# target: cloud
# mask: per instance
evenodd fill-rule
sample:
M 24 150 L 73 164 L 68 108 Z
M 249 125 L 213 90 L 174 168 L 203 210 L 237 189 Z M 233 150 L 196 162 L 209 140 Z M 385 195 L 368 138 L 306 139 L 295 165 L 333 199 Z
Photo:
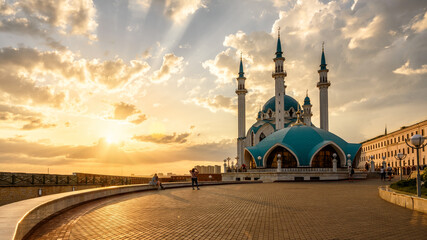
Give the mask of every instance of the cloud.
M 191 133 L 184 133 L 178 134 L 174 133 L 171 135 L 160 134 L 142 135 L 136 135 L 131 138 L 142 142 L 150 142 L 160 144 L 165 144 L 176 143 L 180 144 L 185 143 L 187 142 L 187 138 L 189 137 Z
M 410 61 L 409 63 L 409 59 L 405 64 L 401 66 L 401 67 L 394 70 L 393 73 L 397 74 L 408 75 L 426 74 L 427 72 L 427 64 L 422 65 L 422 67 L 418 69 L 413 69 L 409 67 Z
M 421 19 L 421 14 L 415 17 L 414 19 L 419 19 L 419 21 L 414 22 L 411 27 L 411 29 L 415 31 L 417 33 L 419 33 L 427 29 L 427 10 L 424 14 L 424 15 Z
M 129 104 L 123 103 L 125 102 L 121 102 L 114 105 L 115 107 L 114 114 L 113 118 L 116 119 L 120 120 L 124 120 L 128 117 L 132 115 L 140 112 L 136 107 L 135 105 Z
M 138 116 L 132 120 L 130 120 L 130 122 L 136 124 L 140 124 L 146 120 L 147 120 L 147 116 L 144 114 L 138 114 L 140 115 L 136 115 Z
M 131 60 L 129 64 L 125 63 L 121 58 L 116 58 L 115 60 L 103 61 L 96 59 L 89 60 L 82 58 L 78 59 L 76 55 L 70 52 L 46 51 L 40 51 L 36 49 L 28 48 L 0 48 L 0 90 L 10 95 L 15 101 L 40 105 L 48 105 L 59 108 L 66 99 L 67 93 L 74 90 L 65 87 L 72 83 L 76 80 L 81 83 L 91 84 L 91 88 L 99 83 L 109 89 L 117 89 L 125 86 L 131 82 L 142 77 L 150 68 L 147 63 L 139 60 Z M 50 83 L 45 79 L 55 79 L 56 81 Z M 60 89 L 61 84 L 64 88 Z
M 181 72 L 183 69 L 184 64 L 183 57 L 178 57 L 176 56 L 172 53 L 167 53 L 163 58 L 163 62 L 161 67 L 159 70 L 155 71 L 152 78 L 154 82 L 163 82 L 167 81 L 171 78 L 172 74 L 176 74 Z
M 21 122 L 28 122 L 22 126 L 20 130 L 33 130 L 41 128 L 48 128 L 55 127 L 56 124 L 47 123 L 43 123 L 44 116 L 40 113 L 31 111 L 24 107 L 0 104 L 0 120 L 4 121 Z
M 147 116 L 144 114 L 138 114 L 142 112 L 134 105 L 121 102 L 119 103 L 114 104 L 115 109 L 114 110 L 114 114 L 112 118 L 118 120 L 127 120 L 132 123 L 137 124 L 139 124 L 147 120 Z
M 166 0 L 165 5 L 164 14 L 169 17 L 174 21 L 178 23 L 179 23 L 185 20 L 191 15 L 192 15 L 200 8 L 206 8 L 202 0 Z
M 189 101 L 191 101 L 197 105 L 207 108 L 211 111 L 214 112 L 221 110 L 228 112 L 232 112 L 232 113 L 236 112 L 237 107 L 236 98 L 237 97 L 228 97 L 221 95 L 216 95 L 211 98 L 193 98 Z
M 28 119 L 29 123 L 25 124 L 22 128 L 22 130 L 32 130 L 42 128 L 49 128 L 54 127 L 57 125 L 55 124 L 49 124 L 43 123 L 41 119 L 34 118 L 30 118 Z

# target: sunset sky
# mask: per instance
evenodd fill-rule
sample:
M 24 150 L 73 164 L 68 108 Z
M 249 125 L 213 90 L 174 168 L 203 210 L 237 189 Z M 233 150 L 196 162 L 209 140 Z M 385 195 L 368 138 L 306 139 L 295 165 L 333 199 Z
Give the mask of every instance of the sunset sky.
M 225 157 L 236 157 L 237 120 L 237 98 L 235 92 L 240 52 L 242 52 L 247 82 L 246 110 L 247 129 L 254 123 L 259 108 L 274 95 L 273 62 L 279 26 L 285 58 L 287 94 L 302 103 L 307 89 L 313 105 L 313 123 L 319 127 L 319 92 L 317 87 L 322 41 L 325 41 L 325 51 L 331 85 L 329 89 L 329 130 L 350 142 L 359 142 L 383 133 L 386 124 L 389 131 L 427 119 L 427 2 L 423 0 L 338 1 L 300 0 L 281 1 L 277 0 L 133 0 L 126 1 L 56 0 L 0 1 L 0 171 L 21 172 L 45 172 L 65 174 L 80 172 L 107 174 L 150 174 L 156 172 L 186 173 L 194 165 L 221 164 Z

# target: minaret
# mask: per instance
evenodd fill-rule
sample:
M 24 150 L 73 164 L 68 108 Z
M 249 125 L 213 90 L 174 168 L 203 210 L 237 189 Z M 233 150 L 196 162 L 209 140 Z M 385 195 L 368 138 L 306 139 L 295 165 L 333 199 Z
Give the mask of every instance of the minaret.
M 328 87 L 331 85 L 327 78 L 327 74 L 329 70 L 326 67 L 326 63 L 324 51 L 324 42 L 322 45 L 322 52 L 320 70 L 318 70 L 319 76 L 320 78 L 318 83 L 317 84 L 318 89 L 319 87 L 320 95 L 320 128 L 325 130 L 327 131 L 329 130 L 328 125 Z
M 278 39 L 277 44 L 276 57 L 273 59 L 275 63 L 275 72 L 273 72 L 272 76 L 275 80 L 275 119 L 276 131 L 284 128 L 284 118 L 285 114 L 284 109 L 284 98 L 286 85 L 284 80 L 287 74 L 283 67 L 285 59 L 282 55 L 283 53 L 281 48 L 280 35 L 280 27 L 278 33 Z
M 246 132 L 245 123 L 245 96 L 248 91 L 245 88 L 245 82 L 246 78 L 244 76 L 242 59 L 241 55 L 240 62 L 239 75 L 237 79 L 238 86 L 235 92 L 238 96 L 238 129 L 237 148 L 237 152 L 238 162 L 239 166 L 241 166 L 243 162 L 244 152 L 244 148 L 245 130 Z
M 308 96 L 308 89 L 306 95 L 306 96 L 304 100 L 303 111 L 303 116 L 304 124 L 308 126 L 311 126 L 311 118 L 312 114 L 311 109 L 312 106 L 310 102 L 310 98 Z

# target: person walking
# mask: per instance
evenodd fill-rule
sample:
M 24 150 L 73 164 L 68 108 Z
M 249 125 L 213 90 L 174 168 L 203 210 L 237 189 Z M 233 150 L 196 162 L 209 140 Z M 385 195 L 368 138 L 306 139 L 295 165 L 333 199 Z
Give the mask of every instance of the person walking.
M 385 181 L 386 180 L 386 176 L 385 173 L 386 175 L 385 171 L 384 166 L 381 166 L 380 172 L 381 176 L 381 181 Z
M 348 166 L 349 181 L 351 182 L 353 179 L 354 170 L 353 169 L 351 165 Z
M 197 190 L 200 190 L 198 183 L 198 176 L 199 172 L 196 168 L 192 168 L 194 169 L 190 170 L 191 178 L 192 182 L 192 186 L 193 190 L 195 190 L 194 185 L 195 183 L 197 187 Z
M 392 175 L 392 169 L 390 165 L 389 163 L 387 169 L 388 181 L 391 181 Z

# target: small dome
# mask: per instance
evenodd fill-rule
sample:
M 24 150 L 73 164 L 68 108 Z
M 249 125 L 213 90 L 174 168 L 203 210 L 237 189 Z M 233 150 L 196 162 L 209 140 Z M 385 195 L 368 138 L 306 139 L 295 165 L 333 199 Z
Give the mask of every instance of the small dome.
M 270 151 L 269 150 L 279 145 L 283 146 L 290 150 L 294 154 L 295 154 L 300 166 L 310 166 L 310 161 L 314 154 L 321 148 L 329 144 L 333 144 L 339 147 L 342 151 L 344 155 L 351 154 L 353 160 L 361 145 L 362 144 L 352 144 L 347 142 L 331 132 L 311 126 L 301 125 L 295 125 L 295 126 L 284 128 L 269 135 L 255 146 L 246 148 L 254 158 L 258 167 L 263 167 L 263 160 L 259 161 L 258 156 L 262 156 L 262 159 L 266 158 Z
M 284 95 L 284 101 L 285 105 L 283 110 L 288 111 L 291 109 L 291 106 L 296 112 L 299 106 L 298 102 L 293 98 L 287 95 Z M 275 112 L 275 97 L 272 97 L 265 103 L 262 109 L 262 112 L 266 113 L 268 110 L 269 109 L 270 109 Z
M 304 100 L 304 105 L 311 105 L 310 100 L 310 99 L 307 95 Z

